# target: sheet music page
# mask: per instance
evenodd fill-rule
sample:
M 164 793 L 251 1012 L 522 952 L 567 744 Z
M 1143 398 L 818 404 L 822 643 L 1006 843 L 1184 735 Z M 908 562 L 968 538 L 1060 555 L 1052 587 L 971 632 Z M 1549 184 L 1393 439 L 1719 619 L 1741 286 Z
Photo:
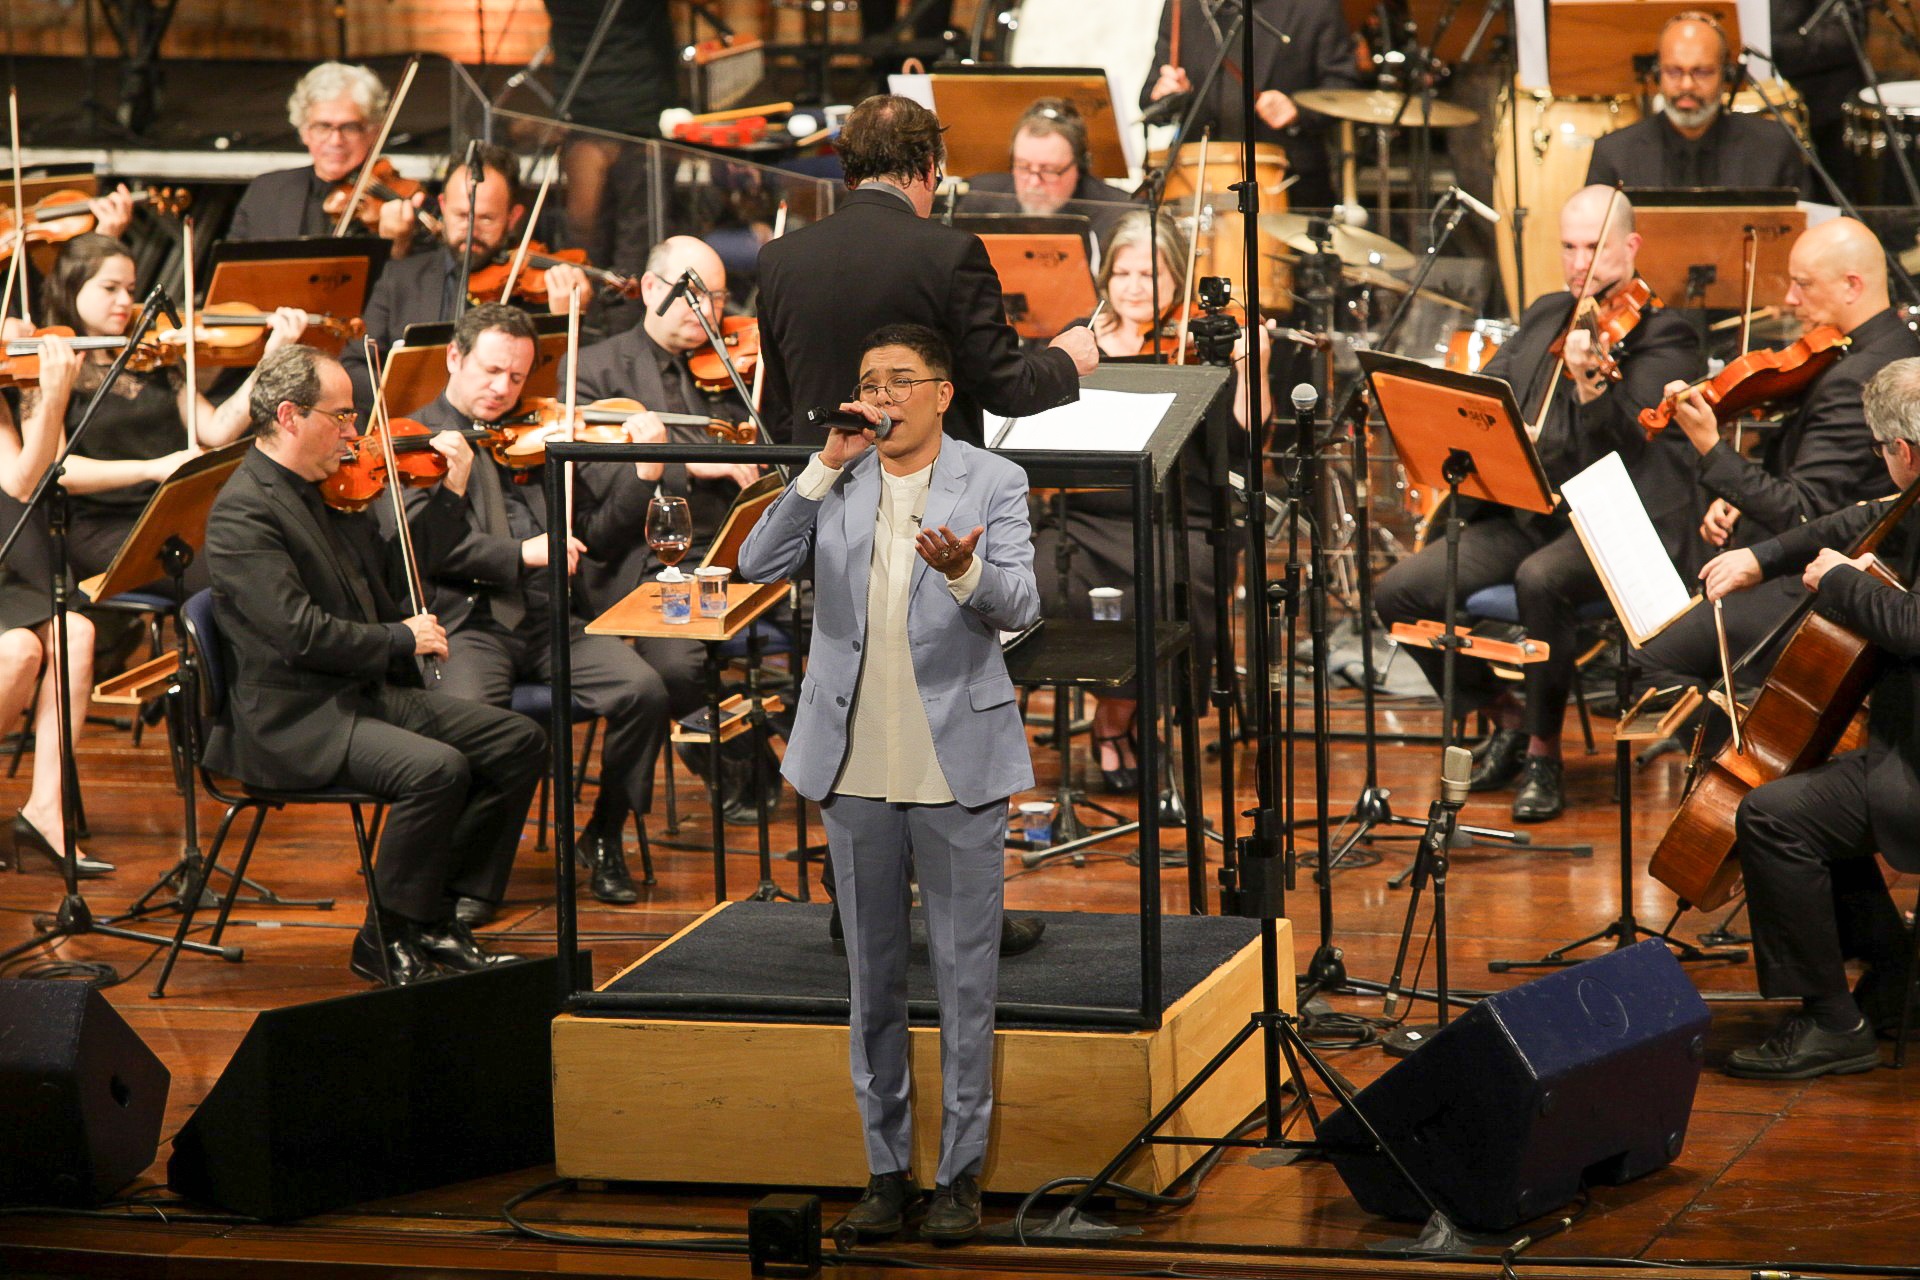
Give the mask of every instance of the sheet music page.
M 1644 639 L 1690 607 L 1691 595 L 1669 558 L 1618 453 L 1611 453 L 1567 481 L 1560 489 L 1597 571 L 1611 589 L 1610 593 L 1630 634 Z
M 1082 387 L 1078 401 L 1022 418 L 997 419 L 988 434 L 991 449 L 1068 450 L 1142 452 L 1177 397 L 1172 392 L 1136 393 Z

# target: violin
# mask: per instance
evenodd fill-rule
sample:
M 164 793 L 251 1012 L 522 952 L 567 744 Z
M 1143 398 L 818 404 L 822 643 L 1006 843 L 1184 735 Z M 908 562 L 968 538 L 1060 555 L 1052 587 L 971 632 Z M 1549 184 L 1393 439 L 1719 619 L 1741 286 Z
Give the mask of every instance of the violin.
M 383 493 L 390 479 L 386 459 L 387 451 L 381 440 L 378 424 L 355 439 L 345 453 L 340 467 L 320 485 L 323 498 L 333 509 L 349 512 L 363 511 Z M 403 488 L 427 488 L 443 479 L 449 470 L 445 456 L 430 446 L 435 432 L 413 419 L 394 418 L 386 421 L 392 451 Z M 493 434 L 483 429 L 461 433 L 470 439 L 483 438 Z
M 1639 413 L 1639 424 L 1651 435 L 1669 426 L 1679 399 L 1696 390 L 1714 412 L 1716 421 L 1722 424 L 1739 415 L 1800 394 L 1842 355 L 1851 342 L 1835 325 L 1823 324 L 1812 329 L 1786 348 L 1755 350 L 1727 363 L 1719 373 L 1665 398 Z
M 29 244 L 59 245 L 94 230 L 98 223 L 90 208 L 91 197 L 77 189 L 54 191 L 30 206 L 24 228 L 17 226 L 14 209 L 0 206 L 0 260 L 4 260 L 23 239 Z M 191 205 L 191 192 L 175 188 L 151 188 L 131 193 L 134 202 L 148 204 L 157 214 L 176 215 L 183 212 Z
M 217 303 L 199 310 L 195 318 L 196 358 L 202 363 L 218 367 L 250 367 L 258 364 L 264 352 L 270 313 L 246 302 Z M 358 317 L 345 320 L 322 314 L 309 316 L 308 325 L 297 341 L 337 357 L 347 341 L 362 336 L 365 323 Z M 182 342 L 179 329 L 163 316 L 155 327 L 160 342 L 177 346 Z
M 530 242 L 519 274 L 514 283 L 512 297 L 532 305 L 545 305 L 548 299 L 545 270 L 563 264 L 576 266 L 599 285 L 630 299 L 640 297 L 640 283 L 637 278 L 590 265 L 584 250 L 576 249 L 549 250 L 536 240 Z M 490 263 L 470 273 L 468 283 L 470 299 L 475 302 L 499 301 L 513 267 L 511 254 L 506 259 Z
M 649 411 L 638 401 L 630 398 L 610 398 L 575 407 L 573 431 L 569 432 L 564 402 L 554 397 L 539 397 L 524 401 L 519 411 L 493 425 L 495 434 L 486 444 L 498 464 L 518 473 L 543 465 L 546 445 L 555 440 L 595 443 L 625 443 L 626 437 L 620 427 L 631 416 Z M 702 429 L 722 442 L 749 444 L 755 441 L 757 432 L 751 422 L 735 424 L 698 415 L 659 413 L 659 417 L 666 426 L 690 426 Z
M 381 156 L 372 162 L 365 187 L 353 209 L 352 221 L 357 221 L 371 231 L 378 231 L 382 205 L 395 200 L 410 201 L 424 189 L 421 183 L 402 177 L 387 157 Z M 359 177 L 357 173 L 335 184 L 323 201 L 323 211 L 337 222 L 353 200 Z M 422 209 L 415 209 L 415 221 L 431 235 L 440 236 L 442 225 L 440 219 Z
M 0 360 L 0 387 L 30 387 L 39 384 L 42 338 L 53 336 L 63 337 L 74 350 L 84 352 L 99 350 L 120 351 L 129 344 L 125 336 L 78 336 L 73 329 L 61 325 L 37 328 L 32 336 L 7 339 L 4 344 L 5 359 Z M 126 365 L 130 370 L 145 371 L 176 361 L 178 348 L 172 356 L 157 344 L 150 341 L 140 343 Z
M 1549 347 L 1549 355 L 1563 358 L 1567 337 L 1576 329 L 1587 332 L 1600 356 L 1598 369 L 1603 378 L 1618 382 L 1622 376 L 1617 361 L 1611 354 L 1612 348 L 1625 339 L 1649 312 L 1660 309 L 1663 305 L 1646 281 L 1636 275 L 1616 288 L 1603 299 L 1584 298 L 1577 304 L 1570 327 Z M 1568 378 L 1574 377 L 1572 369 L 1563 365 L 1563 370 Z
M 753 376 L 759 362 L 760 339 L 757 319 L 741 316 L 723 316 L 719 325 L 721 344 L 743 379 Z M 732 385 L 725 362 L 711 341 L 687 353 L 689 370 L 696 384 L 701 390 L 711 393 L 725 391 Z

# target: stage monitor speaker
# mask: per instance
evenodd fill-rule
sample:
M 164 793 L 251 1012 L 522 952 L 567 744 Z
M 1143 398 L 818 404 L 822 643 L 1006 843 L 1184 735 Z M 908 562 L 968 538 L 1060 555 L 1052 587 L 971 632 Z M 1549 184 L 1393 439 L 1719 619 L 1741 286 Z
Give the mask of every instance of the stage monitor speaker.
M 286 1221 L 350 1205 L 553 1161 L 550 1023 L 560 1010 L 559 959 L 547 958 L 270 1011 L 259 1014 L 220 1079 L 175 1139 L 167 1174 L 173 1190 L 200 1202 L 267 1221 Z M 582 971 L 590 973 L 590 955 L 582 953 Z
M 1710 1017 L 1706 1004 L 1665 945 L 1651 939 L 1494 995 L 1472 1006 L 1415 1053 L 1358 1094 L 1356 1106 L 1455 1225 L 1478 1231 L 1504 1230 L 1569 1202 L 1584 1184 L 1623 1184 L 1671 1162 L 1682 1151 Z M 1390 1217 L 1419 1222 L 1430 1210 L 1370 1139 L 1349 1108 L 1330 1115 L 1318 1133 L 1344 1182 L 1365 1210 Z
M 0 980 L 0 1203 L 84 1206 L 102 1202 L 141 1174 L 155 1159 L 170 1080 L 170 1072 L 98 990 L 78 982 L 30 980 Z

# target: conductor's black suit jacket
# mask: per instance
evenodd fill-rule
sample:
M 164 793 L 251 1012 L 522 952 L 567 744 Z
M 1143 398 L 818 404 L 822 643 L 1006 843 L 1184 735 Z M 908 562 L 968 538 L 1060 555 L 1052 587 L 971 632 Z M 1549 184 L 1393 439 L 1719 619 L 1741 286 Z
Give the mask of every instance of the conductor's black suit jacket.
M 1005 323 L 1001 284 L 979 237 L 920 217 L 893 192 L 863 187 L 847 195 L 834 215 L 768 243 L 759 255 L 761 351 L 767 368 L 762 409 L 770 434 L 802 444 L 822 444 L 826 432 L 807 428 L 799 419 L 810 407 L 837 405 L 850 397 L 858 378 L 862 342 L 884 324 L 915 322 L 942 332 L 953 349 L 956 395 L 944 421 L 946 433 L 975 444 L 983 444 L 982 410 L 1004 416 L 1027 415 L 1077 400 L 1080 389 L 1072 358 L 1057 349 L 1023 352 L 1018 334 Z
M 1879 650 L 1880 671 L 1870 693 L 1866 796 L 1870 828 L 1880 852 L 1900 871 L 1920 871 L 1920 604 L 1910 592 L 1893 588 L 1850 566 L 1840 566 L 1823 575 L 1813 605 L 1819 612 L 1861 634 Z M 1845 552 L 1888 510 L 1888 501 L 1855 504 L 1798 526 L 1752 548 L 1766 576 L 1801 573 L 1824 546 Z M 1911 513 L 1878 548 L 1878 557 L 1910 585 L 1920 570 L 1920 540 L 1914 525 L 1920 513 Z
M 216 614 L 231 668 L 226 713 L 211 729 L 202 757 L 208 767 L 261 786 L 293 790 L 328 785 L 341 770 L 355 718 L 373 711 L 372 694 L 386 683 L 419 685 L 412 634 L 403 622 L 406 593 L 397 550 L 384 536 L 374 513 L 325 512 L 336 536 L 330 539 L 300 489 L 303 482 L 255 448 L 248 451 L 218 497 L 208 518 L 206 543 Z M 416 552 L 425 567 L 461 529 L 462 500 L 440 485 L 422 499 L 423 514 L 412 521 Z

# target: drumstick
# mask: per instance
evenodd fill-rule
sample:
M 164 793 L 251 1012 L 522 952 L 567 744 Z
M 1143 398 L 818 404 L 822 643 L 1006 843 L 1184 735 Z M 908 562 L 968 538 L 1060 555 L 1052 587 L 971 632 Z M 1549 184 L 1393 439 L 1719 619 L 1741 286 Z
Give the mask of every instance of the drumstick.
M 1168 0 L 1169 26 L 1169 50 L 1168 65 L 1178 69 L 1181 65 L 1181 10 L 1184 0 Z

